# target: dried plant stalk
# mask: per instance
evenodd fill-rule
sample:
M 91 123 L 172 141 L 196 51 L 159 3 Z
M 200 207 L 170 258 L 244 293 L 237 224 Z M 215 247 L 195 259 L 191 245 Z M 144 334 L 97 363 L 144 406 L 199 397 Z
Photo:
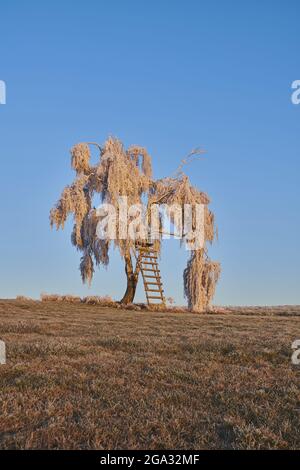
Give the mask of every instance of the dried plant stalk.
M 90 152 L 89 147 L 86 143 L 82 143 L 75 145 L 71 150 L 71 165 L 74 170 L 78 173 L 84 172 L 82 173 L 88 172 L 90 165 L 89 166 L 90 160 Z

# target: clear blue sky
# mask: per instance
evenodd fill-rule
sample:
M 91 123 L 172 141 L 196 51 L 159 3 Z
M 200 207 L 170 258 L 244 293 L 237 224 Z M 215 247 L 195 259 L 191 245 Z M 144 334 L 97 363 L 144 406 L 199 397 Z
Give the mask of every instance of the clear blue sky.
M 40 292 L 109 295 L 117 298 L 122 295 L 125 285 L 123 266 L 115 253 L 108 268 L 97 272 L 91 288 L 82 286 L 78 269 L 79 255 L 70 244 L 71 223 L 61 232 L 51 231 L 48 222 L 49 209 L 56 201 L 64 185 L 72 180 L 69 149 L 76 142 L 91 140 L 102 143 L 110 133 L 118 137 L 127 145 L 134 143 L 146 146 L 153 158 L 155 176 L 163 177 L 176 168 L 180 159 L 198 145 L 207 150 L 207 158 L 187 169 L 192 182 L 211 196 L 219 230 L 219 241 L 211 251 L 211 256 L 222 262 L 222 275 L 215 300 L 216 304 L 300 304 L 300 260 L 299 239 L 300 107 L 291 103 L 291 82 L 300 78 L 299 39 L 300 1 L 192 1 L 91 1 L 35 1 L 0 0 L 0 79 L 7 83 L 7 104 L 0 107 L 0 146 L 1 168 L 0 297 L 13 297 L 18 294 L 38 297 Z M 161 266 L 167 296 L 172 296 L 179 304 L 183 302 L 182 275 L 188 253 L 180 250 L 176 241 L 165 241 Z M 139 288 L 139 299 L 143 299 L 143 291 Z

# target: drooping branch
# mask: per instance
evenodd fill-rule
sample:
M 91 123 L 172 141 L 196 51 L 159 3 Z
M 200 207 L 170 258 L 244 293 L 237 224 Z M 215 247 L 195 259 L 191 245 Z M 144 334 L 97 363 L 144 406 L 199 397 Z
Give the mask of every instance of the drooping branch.
M 203 249 L 196 251 L 192 251 L 183 275 L 184 281 L 184 292 L 187 299 L 189 308 L 196 312 L 202 312 L 208 309 L 215 292 L 216 285 L 220 275 L 220 264 L 209 260 Z

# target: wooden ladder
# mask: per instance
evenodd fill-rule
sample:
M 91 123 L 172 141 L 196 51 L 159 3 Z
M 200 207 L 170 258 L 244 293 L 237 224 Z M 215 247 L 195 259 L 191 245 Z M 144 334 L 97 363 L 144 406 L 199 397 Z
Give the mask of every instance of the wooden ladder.
M 161 305 L 165 306 L 165 300 L 163 287 L 159 268 L 158 263 L 158 255 L 157 251 L 153 247 L 153 243 L 139 243 L 135 246 L 139 253 L 137 262 L 138 262 L 142 276 L 148 305 Z

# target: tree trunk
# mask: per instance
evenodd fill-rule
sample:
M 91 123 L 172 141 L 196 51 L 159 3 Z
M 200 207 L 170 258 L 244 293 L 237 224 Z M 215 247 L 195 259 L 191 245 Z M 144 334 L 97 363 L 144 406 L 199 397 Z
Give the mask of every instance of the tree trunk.
M 133 302 L 135 295 L 138 280 L 139 270 L 139 266 L 137 265 L 134 271 L 133 268 L 132 261 L 129 249 L 124 256 L 125 260 L 125 269 L 127 280 L 127 287 L 124 295 L 121 301 L 120 302 L 124 304 L 128 304 Z

